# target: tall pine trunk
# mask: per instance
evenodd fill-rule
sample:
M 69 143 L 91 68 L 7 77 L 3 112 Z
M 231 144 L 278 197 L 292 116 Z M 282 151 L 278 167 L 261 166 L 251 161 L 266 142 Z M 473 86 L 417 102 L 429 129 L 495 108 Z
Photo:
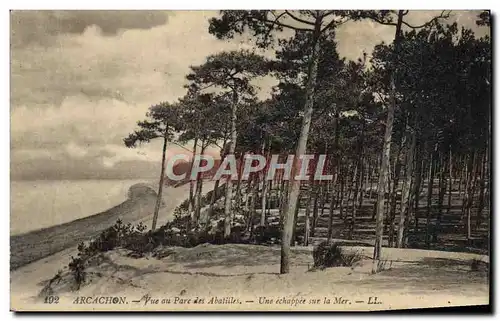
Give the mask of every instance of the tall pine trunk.
M 401 142 L 397 150 L 395 157 L 394 166 L 394 172 L 391 192 L 390 195 L 389 223 L 388 242 L 388 247 L 394 247 L 396 230 L 395 227 L 397 199 L 397 190 L 399 185 L 399 181 L 401 168 L 401 163 L 400 156 L 403 149 L 407 143 L 406 135 L 402 135 Z
M 154 231 L 156 228 L 159 212 L 162 202 L 162 196 L 164 181 L 165 170 L 166 154 L 166 149 L 168 138 L 168 123 L 165 127 L 165 130 L 163 139 L 162 156 L 161 171 L 160 175 L 158 191 L 155 207 L 153 217 L 151 230 Z
M 397 190 L 399 183 L 401 164 L 399 158 L 399 151 L 395 163 L 394 175 L 391 192 L 390 199 L 389 220 L 388 247 L 394 247 L 395 239 L 396 228 L 395 223 L 396 217 L 397 195 Z
M 217 179 L 214 185 L 214 187 L 210 202 L 207 216 L 207 220 L 212 216 L 215 203 L 220 196 L 219 190 L 220 188 L 220 179 Z M 221 159 L 221 163 L 223 160 L 224 159 Z
M 195 180 L 190 179 L 189 198 L 188 207 L 188 211 L 189 215 L 193 217 L 192 215 L 194 211 L 195 206 L 194 193 L 195 184 Z M 196 135 L 194 139 L 193 147 L 192 156 L 189 175 L 191 175 L 193 170 L 195 159 L 198 140 L 198 135 Z
M 313 112 L 314 92 L 316 85 L 316 81 L 320 48 L 320 43 L 319 38 L 321 33 L 322 21 L 322 16 L 318 14 L 316 19 L 314 31 L 312 37 L 312 51 L 309 59 L 309 63 L 307 75 L 306 93 L 303 118 L 301 131 L 296 149 L 295 156 L 291 172 L 291 177 L 289 199 L 283 221 L 281 256 L 280 273 L 283 274 L 289 273 L 290 269 L 289 265 L 290 257 L 290 244 L 292 241 L 294 226 L 294 219 L 297 202 L 300 192 L 300 181 L 295 180 L 296 166 L 299 157 L 306 152 L 307 143 L 311 122 Z
M 467 185 L 468 187 L 466 191 L 466 209 L 465 207 L 466 215 L 466 226 L 467 240 L 471 240 L 472 236 L 471 215 L 471 210 L 474 196 L 476 179 L 476 174 L 477 152 L 474 150 L 472 158 L 472 164 L 470 173 L 468 177 L 468 181 Z
M 475 226 L 477 230 L 480 226 L 482 222 L 482 213 L 484 208 L 486 189 L 486 183 L 487 177 L 486 172 L 486 168 L 488 160 L 488 148 L 486 148 L 483 158 L 481 166 L 481 173 L 479 187 L 479 200 L 476 219 L 476 223 Z
M 334 131 L 334 149 L 332 155 L 333 159 L 332 163 L 334 170 L 334 175 L 333 180 L 331 184 L 331 190 L 330 203 L 329 214 L 328 227 L 327 238 L 328 242 L 332 239 L 333 231 L 333 226 L 334 212 L 336 200 L 336 192 L 338 188 L 337 184 L 339 175 L 340 167 L 339 169 L 340 160 L 339 141 L 339 114 L 338 110 L 335 110 Z
M 194 221 L 195 227 L 198 223 L 200 218 L 201 211 L 202 189 L 203 182 L 202 179 L 202 173 L 198 173 L 196 183 L 195 199 L 194 216 Z M 204 139 L 202 139 L 202 146 L 200 154 L 201 155 L 203 156 L 206 148 L 206 143 Z M 200 164 L 201 162 L 203 160 L 200 160 Z
M 372 272 L 374 273 L 378 272 L 379 261 L 381 256 L 381 252 L 383 239 L 383 231 L 384 219 L 383 214 L 385 202 L 385 188 L 387 185 L 387 180 L 389 169 L 389 164 L 391 148 L 391 143 L 395 110 L 396 106 L 396 68 L 394 68 L 391 73 L 391 87 L 390 102 L 388 107 L 386 125 L 382 153 L 382 157 L 380 169 L 377 196 L 376 227 L 376 233 L 374 250 Z M 399 41 L 404 11 L 399 9 L 394 44 L 394 58 L 396 58 L 398 53 Z
M 330 199 L 329 215 L 328 224 L 328 229 L 327 238 L 328 242 L 330 242 L 332 238 L 333 234 L 333 229 L 334 211 L 336 207 L 336 191 L 337 183 L 339 175 L 339 167 L 337 166 L 336 165 L 334 174 L 334 178 L 331 185 L 332 185 Z
M 452 204 L 452 200 L 453 184 L 452 186 L 453 180 L 453 160 L 452 147 L 450 144 L 449 148 L 450 148 L 449 152 L 448 177 L 448 192 L 449 190 L 448 199 L 448 207 L 446 213 L 447 214 L 449 214 L 451 210 Z
M 301 196 L 299 192 L 299 195 L 296 201 L 295 212 L 294 212 L 292 228 L 292 237 L 290 241 L 290 246 L 295 246 L 295 243 L 297 238 L 298 220 L 298 216 L 300 208 L 301 202 Z
M 260 223 L 261 227 L 266 225 L 266 221 L 267 191 L 268 186 L 273 181 L 271 180 L 268 182 L 266 178 L 267 170 L 266 172 L 267 165 L 262 171 L 262 189 L 261 196 L 262 194 L 261 201 L 261 214 Z M 270 146 L 268 147 L 269 151 L 266 156 L 266 163 L 269 158 L 270 150 Z M 264 147 L 262 149 L 264 152 Z
M 213 213 L 213 209 L 216 201 L 219 194 L 219 190 L 220 180 L 216 180 L 213 191 L 211 197 L 209 208 L 207 214 L 207 224 L 208 224 Z
M 337 198 L 337 205 L 339 209 L 339 218 L 343 219 L 344 220 L 345 218 L 343 205 L 344 201 L 344 197 L 345 193 L 344 194 L 346 175 L 347 177 L 347 171 L 346 167 L 341 165 L 340 167 L 341 173 L 339 173 L 341 179 L 339 192 Z
M 210 203 L 209 208 L 207 215 L 207 224 L 209 223 L 210 217 L 211 217 L 213 213 L 213 209 L 216 201 L 219 197 L 219 191 L 220 179 L 217 179 L 215 183 Z M 225 156 L 226 156 L 224 152 L 224 147 L 223 148 L 220 153 L 221 160 L 220 158 L 221 165 L 224 160 Z M 227 146 L 226 145 L 227 139 L 225 136 L 222 146 Z
M 254 219 L 256 215 L 256 203 L 258 191 L 259 183 L 259 175 L 254 173 L 253 178 L 253 182 L 251 182 L 251 188 L 252 189 L 247 192 L 251 195 L 250 207 L 249 212 L 249 227 L 250 235 L 251 239 L 253 237 L 254 229 Z
M 311 231 L 310 236 L 313 237 L 315 236 L 315 230 L 317 225 L 318 217 L 319 219 L 318 213 L 319 209 L 318 208 L 318 203 L 320 199 L 321 197 L 322 199 L 322 184 L 319 182 L 315 184 L 314 194 L 313 207 L 312 218 Z
M 357 213 L 358 209 L 360 209 L 362 205 L 363 195 L 363 186 L 364 174 L 365 170 L 364 168 L 363 159 L 361 158 L 359 161 L 359 166 L 358 177 L 355 189 L 355 192 L 353 200 L 352 217 L 350 232 L 350 236 L 351 240 L 354 236 L 354 233 L 355 229 Z
M 306 204 L 305 221 L 305 229 L 304 242 L 304 246 L 308 246 L 309 244 L 310 230 L 311 220 L 310 216 L 311 212 L 311 205 L 314 199 L 314 176 L 310 175 L 309 189 L 308 194 L 308 199 Z
M 371 162 L 369 158 L 367 160 L 367 169 L 365 177 L 366 180 L 363 195 L 364 193 L 365 195 L 367 187 L 371 194 L 371 181 L 372 177 L 371 173 L 372 169 L 371 166 Z M 363 196 L 364 198 L 364 195 Z M 369 197 L 370 199 L 370 196 Z
M 351 197 L 352 191 L 356 188 L 358 172 L 358 168 L 359 166 L 357 162 L 354 167 L 354 171 L 350 176 L 350 181 L 347 192 L 346 205 L 346 210 L 345 221 L 347 221 L 349 217 L 348 218 L 349 212 L 349 208 L 350 204 L 354 206 L 354 197 L 356 196 L 353 196 L 353 200 L 351 203 Z M 352 214 L 352 207 L 351 209 L 351 216 Z
M 262 194 L 261 201 L 261 210 L 260 225 L 265 227 L 266 223 L 266 213 L 267 201 L 268 187 L 269 183 L 265 178 L 265 173 L 263 173 L 262 178 L 262 187 L 261 196 Z
M 417 156 L 416 164 L 415 179 L 415 185 L 413 190 L 414 196 L 414 207 L 413 211 L 414 225 L 414 234 L 418 234 L 419 224 L 419 209 L 421 190 L 422 183 L 423 161 L 421 144 L 420 142 L 416 145 L 418 146 L 416 150 Z
M 410 143 L 408 144 L 406 157 L 405 172 L 405 180 L 402 187 L 401 206 L 397 235 L 396 243 L 396 247 L 400 248 L 404 247 L 404 241 L 405 228 L 407 225 L 407 219 L 410 207 L 410 203 L 411 189 L 413 177 L 414 157 L 416 145 L 416 134 L 414 129 L 407 132 L 410 137 Z
M 231 212 L 232 210 L 232 177 L 228 177 L 226 184 L 225 206 L 224 215 L 224 238 L 228 238 L 231 232 L 232 218 Z M 233 90 L 233 98 L 231 108 L 231 141 L 229 151 L 229 155 L 234 158 L 237 136 L 237 131 L 236 127 L 237 117 L 237 109 L 238 97 L 236 91 Z
M 434 169 L 434 161 L 435 155 L 434 157 L 435 152 L 432 152 L 429 164 L 428 186 L 427 189 L 427 197 L 426 220 L 426 224 L 425 243 L 427 248 L 430 248 L 430 241 L 431 227 L 430 220 L 431 222 L 432 202 L 433 191 Z
M 240 161 L 238 166 L 237 169 L 238 176 L 237 181 L 235 193 L 235 209 L 233 209 L 233 220 L 238 210 L 239 211 L 241 207 L 241 188 L 243 165 L 244 158 L 244 154 L 242 154 L 240 158 Z
M 444 174 L 447 168 L 446 163 L 446 157 L 442 154 L 440 163 L 441 167 L 439 171 L 439 184 L 438 209 L 435 232 L 435 242 L 438 242 L 439 232 L 440 234 L 441 228 L 442 218 L 444 198 L 447 188 L 447 176 Z M 450 193 L 451 195 L 451 190 Z

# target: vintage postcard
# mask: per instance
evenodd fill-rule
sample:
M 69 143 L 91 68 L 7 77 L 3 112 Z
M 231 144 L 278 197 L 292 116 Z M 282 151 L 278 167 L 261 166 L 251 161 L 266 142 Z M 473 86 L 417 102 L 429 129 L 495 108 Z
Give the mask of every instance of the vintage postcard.
M 489 11 L 333 10 L 163 11 L 14 11 L 10 12 L 11 124 L 11 149 L 10 278 L 12 311 L 363 311 L 474 306 L 488 308 L 490 301 L 491 174 L 492 44 Z

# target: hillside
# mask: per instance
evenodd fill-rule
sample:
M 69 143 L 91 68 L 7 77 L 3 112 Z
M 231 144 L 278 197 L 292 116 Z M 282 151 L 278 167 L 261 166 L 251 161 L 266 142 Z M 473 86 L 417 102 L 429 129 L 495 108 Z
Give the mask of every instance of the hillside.
M 105 229 L 111 226 L 119 219 L 126 223 L 134 224 L 142 222 L 150 227 L 157 193 L 146 184 L 137 184 L 129 189 L 129 197 L 126 201 L 103 212 L 77 220 L 59 225 L 23 234 L 10 236 L 10 250 L 11 254 L 10 265 L 11 270 L 72 247 L 97 235 Z M 160 210 L 158 223 L 163 224 L 171 218 L 173 211 L 188 195 L 189 185 L 183 185 L 175 188 L 171 187 L 164 190 L 163 200 L 164 204 Z M 213 189 L 213 182 L 205 182 L 204 191 Z

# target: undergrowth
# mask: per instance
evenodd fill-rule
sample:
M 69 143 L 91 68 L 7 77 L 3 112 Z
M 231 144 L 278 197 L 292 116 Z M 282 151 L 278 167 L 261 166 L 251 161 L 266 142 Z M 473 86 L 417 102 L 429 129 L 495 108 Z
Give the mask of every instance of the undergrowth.
M 237 243 L 273 243 L 279 236 L 279 229 L 271 227 L 258 227 L 251 233 L 252 237 L 249 237 L 248 224 L 244 220 L 244 215 L 236 215 L 229 238 L 224 238 L 224 221 L 221 217 L 222 212 L 216 209 L 208 224 L 202 224 L 195 225 L 185 208 L 180 206 L 174 210 L 174 219 L 154 231 L 148 230 L 144 224 L 140 223 L 138 225 L 124 224 L 120 219 L 112 226 L 103 231 L 88 243 L 81 242 L 78 246 L 78 252 L 76 256 L 72 256 L 68 267 L 74 281 L 74 289 L 78 291 L 87 280 L 86 269 L 97 255 L 118 248 L 130 250 L 129 257 L 139 258 L 144 256 L 160 246 L 176 246 L 189 248 L 206 243 L 214 244 Z
M 349 267 L 353 266 L 362 259 L 361 254 L 357 252 L 351 253 L 352 252 L 346 253 L 340 246 L 340 245 L 334 242 L 323 241 L 314 248 L 313 251 L 314 269 L 324 269 L 330 267 L 337 267 L 341 266 L 345 267 Z

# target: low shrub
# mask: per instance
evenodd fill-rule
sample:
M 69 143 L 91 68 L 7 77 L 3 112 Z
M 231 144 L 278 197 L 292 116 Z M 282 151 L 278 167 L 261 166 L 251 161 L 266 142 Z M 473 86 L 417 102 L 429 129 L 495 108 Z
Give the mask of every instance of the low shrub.
M 86 266 L 86 258 L 82 257 L 79 252 L 79 254 L 76 258 L 72 256 L 71 261 L 68 265 L 69 268 L 74 279 L 74 283 L 75 285 L 74 290 L 79 290 L 86 279 L 86 274 L 85 270 Z
M 77 246 L 78 252 L 76 257 L 72 256 L 68 267 L 74 279 L 75 290 L 79 290 L 82 285 L 86 280 L 86 274 L 85 270 L 89 263 L 89 259 L 94 258 L 96 254 L 109 251 L 119 247 L 127 248 L 142 255 L 146 252 L 152 249 L 153 245 L 149 243 L 149 239 L 144 232 L 147 227 L 141 223 L 133 227 L 130 223 L 125 225 L 120 219 L 113 226 L 105 230 L 87 244 L 82 242 Z
M 351 267 L 355 265 L 362 260 L 363 257 L 362 256 L 359 252 L 355 251 L 357 252 L 346 253 L 342 253 L 343 263 L 344 265 L 342 266 L 351 266 Z
M 58 283 L 62 280 L 62 270 L 59 270 L 45 285 L 42 289 L 39 294 L 39 297 L 45 298 L 54 294 L 53 286 Z
M 328 267 L 351 266 L 360 261 L 362 257 L 358 252 L 352 253 L 345 253 L 340 246 L 336 243 L 332 243 L 325 241 L 319 244 L 313 249 L 313 253 L 314 267 L 316 268 L 323 269 Z
M 209 225 L 194 224 L 186 208 L 182 205 L 174 210 L 174 219 L 154 231 L 147 231 L 147 227 L 141 223 L 135 226 L 129 223 L 125 225 L 120 219 L 111 227 L 103 231 L 88 243 L 81 243 L 78 247 L 78 253 L 76 257 L 72 256 L 68 267 L 75 280 L 75 290 L 79 289 L 86 281 L 87 276 L 85 270 L 96 255 L 119 247 L 130 250 L 130 257 L 138 258 L 142 257 L 147 253 L 152 253 L 155 248 L 162 246 L 194 247 L 206 243 L 216 244 L 235 243 L 248 243 L 248 237 L 244 222 L 244 215 L 236 214 L 229 238 L 224 238 L 224 219 L 216 215 L 211 216 Z M 279 239 L 279 228 L 267 228 L 259 236 L 259 241 Z M 222 214 L 224 211 L 217 211 L 216 214 Z M 205 202 L 210 201 L 205 198 Z
M 377 272 L 385 271 L 388 270 L 392 269 L 392 265 L 393 261 L 391 260 L 378 260 L 377 263 Z
M 267 226 L 257 226 L 254 231 L 254 236 L 256 243 L 261 244 L 276 244 L 280 243 L 281 237 L 281 233 L 279 225 L 269 225 Z
M 473 272 L 488 272 L 489 270 L 489 263 L 478 259 L 472 259 L 470 265 L 470 271 Z

